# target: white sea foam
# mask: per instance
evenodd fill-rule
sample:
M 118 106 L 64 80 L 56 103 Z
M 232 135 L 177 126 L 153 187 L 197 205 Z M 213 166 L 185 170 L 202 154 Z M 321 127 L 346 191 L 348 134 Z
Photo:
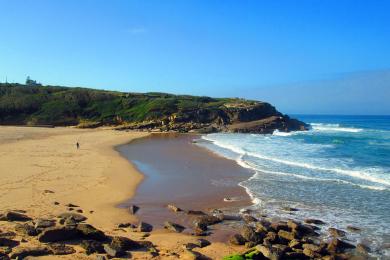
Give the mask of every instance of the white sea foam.
M 316 131 L 323 131 L 338 132 L 342 132 L 357 133 L 362 131 L 364 130 L 360 128 L 346 127 L 342 127 L 338 124 L 329 124 L 315 123 L 311 123 L 312 129 Z
M 384 150 L 388 144 L 390 131 L 369 128 L 347 127 L 337 124 L 322 124 L 314 123 L 311 131 L 286 133 L 275 131 L 273 135 L 245 134 L 211 134 L 203 137 L 208 143 L 210 149 L 237 162 L 240 166 L 253 170 L 253 175 L 247 180 L 240 183 L 249 195 L 253 203 L 252 207 L 259 210 L 270 217 L 281 217 L 303 219 L 308 217 L 319 218 L 337 228 L 344 228 L 351 223 L 358 223 L 365 228 L 364 235 L 358 234 L 352 234 L 356 237 L 347 237 L 353 241 L 370 238 L 378 242 L 379 247 L 381 237 L 389 233 L 388 225 L 385 219 L 388 202 L 387 198 L 390 190 L 390 168 L 386 162 L 382 163 L 382 156 L 389 150 Z M 293 215 L 282 211 L 283 205 L 301 209 Z M 376 150 L 379 145 L 378 156 L 371 162 L 370 158 L 376 155 Z M 335 139 L 344 141 L 338 145 L 331 142 Z M 287 191 L 283 189 L 290 187 Z
M 277 158 L 273 158 L 256 153 L 247 153 L 248 155 L 262 159 L 276 162 L 288 165 L 315 170 L 330 172 L 334 172 L 340 174 L 345 175 L 359 179 L 368 181 L 388 186 L 390 186 L 390 181 L 382 178 L 371 175 L 369 175 L 374 173 L 362 170 L 351 170 L 336 168 L 328 168 L 300 162 L 296 161 L 290 161 Z
M 362 180 L 367 181 L 381 185 L 381 189 L 384 185 L 388 188 L 390 188 L 390 180 L 378 175 L 384 175 L 380 172 L 381 171 L 377 172 L 372 169 L 364 169 L 358 170 L 335 168 L 319 166 L 308 163 L 301 162 L 282 159 L 275 157 L 266 156 L 257 152 L 248 152 L 239 147 L 235 146 L 231 144 L 227 144 L 221 141 L 218 141 L 212 138 L 206 136 L 205 139 L 211 141 L 216 145 L 223 148 L 234 152 L 240 155 L 247 155 L 255 157 L 264 160 L 266 160 L 286 165 L 308 169 L 318 171 L 324 171 L 326 172 L 340 174 Z M 249 168 L 249 167 L 242 164 L 243 167 Z
M 358 187 L 365 189 L 377 190 L 380 191 L 387 190 L 388 188 L 382 186 L 378 186 L 368 185 L 358 184 L 351 182 L 335 178 L 328 178 L 314 177 L 302 175 L 300 174 L 283 172 L 279 171 L 272 171 L 257 167 L 254 164 L 244 160 L 242 155 L 236 161 L 240 166 L 254 170 L 258 172 L 269 174 L 286 176 L 307 180 L 331 182 L 332 182 L 350 185 Z M 256 173 L 251 177 L 247 180 L 258 178 L 260 174 Z
M 290 136 L 294 134 L 296 132 L 281 132 L 277 130 L 276 129 L 273 133 L 274 136 Z

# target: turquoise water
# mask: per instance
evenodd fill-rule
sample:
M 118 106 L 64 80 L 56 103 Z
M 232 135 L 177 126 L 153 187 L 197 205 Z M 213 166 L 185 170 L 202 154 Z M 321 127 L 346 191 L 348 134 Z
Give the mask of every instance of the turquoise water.
M 242 166 L 253 170 L 254 175 L 249 179 L 241 183 L 253 199 L 254 207 L 269 215 L 301 219 L 307 217 L 315 217 L 331 223 L 331 225 L 345 230 L 348 225 L 360 227 L 363 231 L 359 233 L 350 233 L 346 239 L 356 242 L 364 242 L 370 244 L 377 253 L 388 255 L 390 251 L 386 248 L 390 242 L 390 116 L 319 116 L 299 115 L 294 117 L 311 124 L 311 130 L 304 132 L 282 133 L 276 132 L 272 135 L 240 134 L 233 134 L 221 133 L 202 136 L 207 141 L 200 144 L 222 155 L 235 160 Z M 281 209 L 286 206 L 295 207 L 301 209 L 296 213 L 292 214 Z

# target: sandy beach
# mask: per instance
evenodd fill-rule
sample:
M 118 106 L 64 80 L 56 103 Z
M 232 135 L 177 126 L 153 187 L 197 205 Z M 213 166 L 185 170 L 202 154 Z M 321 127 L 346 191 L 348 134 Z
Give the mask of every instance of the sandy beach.
M 130 142 L 135 139 L 147 136 L 148 133 L 116 131 L 105 129 L 84 130 L 72 128 L 41 128 L 19 127 L 0 127 L 0 184 L 2 188 L 0 195 L 0 212 L 11 210 L 24 210 L 29 217 L 36 218 L 52 218 L 59 214 L 68 210 L 67 203 L 78 205 L 88 219 L 88 223 L 111 235 L 119 235 L 135 239 L 140 239 L 142 233 L 130 232 L 115 227 L 120 223 L 137 223 L 137 218 L 127 212 L 129 210 L 116 206 L 133 197 L 138 184 L 142 181 L 143 177 L 129 161 L 124 158 L 115 150 L 116 146 Z M 158 247 L 162 259 L 190 258 L 182 248 L 183 243 L 195 241 L 196 237 L 171 232 L 161 229 L 156 229 L 147 239 Z M 224 243 L 214 243 L 206 248 L 198 249 L 201 253 L 213 259 L 219 258 L 239 250 Z M 92 256 L 86 256 L 81 249 L 75 246 L 78 253 L 67 256 L 47 256 L 42 259 L 64 258 L 73 259 L 96 258 Z M 15 223 L 5 222 L 0 222 L 0 231 L 11 231 Z M 132 256 L 137 259 L 150 259 L 150 253 L 136 252 Z M 27 239 L 26 245 L 36 245 L 35 241 L 29 237 L 21 236 L 20 240 Z M 80 142 L 80 149 L 76 149 L 76 142 Z
M 83 208 L 86 212 L 95 211 L 88 216 L 91 223 L 103 227 L 112 228 L 116 223 L 128 219 L 129 215 L 124 213 L 124 210 L 114 207 L 117 203 L 132 196 L 137 185 L 141 181 L 142 177 L 127 160 L 123 159 L 113 148 L 115 145 L 122 144 L 146 135 L 142 133 L 130 133 L 105 130 L 84 130 L 67 128 L 0 127 L 0 184 L 2 188 L 0 196 L 0 210 L 22 209 L 27 211 L 33 216 L 37 216 L 58 214 L 63 208 L 56 206 L 53 202 L 58 202 L 62 205 L 69 203 L 76 204 Z M 76 149 L 76 142 L 80 142 L 80 149 Z

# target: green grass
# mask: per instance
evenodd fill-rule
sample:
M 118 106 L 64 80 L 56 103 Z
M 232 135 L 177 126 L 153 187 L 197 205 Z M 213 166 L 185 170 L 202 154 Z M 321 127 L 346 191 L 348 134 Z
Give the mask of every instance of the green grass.
M 65 125 L 74 125 L 84 121 L 99 122 L 106 124 L 116 124 L 119 118 L 121 122 L 137 122 L 160 119 L 176 114 L 180 115 L 189 111 L 194 111 L 199 109 L 212 110 L 218 109 L 227 103 L 231 103 L 239 101 L 244 102 L 238 99 L 223 99 L 197 96 L 183 95 L 175 95 L 164 93 L 128 93 L 80 88 L 70 88 L 58 86 L 38 86 L 32 87 L 19 84 L 8 84 L 0 83 L 0 124 L 42 124 Z

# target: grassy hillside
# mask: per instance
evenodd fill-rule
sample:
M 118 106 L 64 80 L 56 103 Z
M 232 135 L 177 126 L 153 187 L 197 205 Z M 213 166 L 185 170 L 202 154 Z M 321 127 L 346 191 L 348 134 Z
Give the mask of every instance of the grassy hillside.
M 243 102 L 242 100 L 234 99 L 220 99 L 216 98 L 166 94 L 164 93 L 147 93 L 143 94 L 127 93 L 79 88 L 71 88 L 55 86 L 29 86 L 18 84 L 3 84 L 0 84 L 0 124 L 31 124 L 74 125 L 84 121 L 91 122 L 98 122 L 104 124 L 116 124 L 124 122 L 138 122 L 159 119 L 175 114 L 179 114 L 200 109 L 211 111 L 221 106 L 226 103 Z M 244 101 L 250 105 L 250 101 Z

